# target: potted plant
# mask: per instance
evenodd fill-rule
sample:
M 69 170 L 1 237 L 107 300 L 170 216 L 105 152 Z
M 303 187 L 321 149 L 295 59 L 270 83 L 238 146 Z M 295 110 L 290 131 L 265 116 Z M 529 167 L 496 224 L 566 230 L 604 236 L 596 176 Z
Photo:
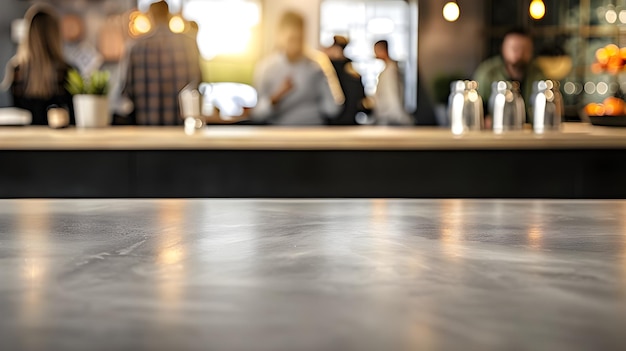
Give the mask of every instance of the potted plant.
M 77 127 L 80 128 L 106 127 L 110 124 L 109 104 L 107 95 L 109 84 L 109 72 L 105 71 L 97 71 L 92 74 L 86 79 L 76 70 L 70 70 L 68 74 L 66 87 L 69 93 L 73 95 L 73 100 L 76 123 Z

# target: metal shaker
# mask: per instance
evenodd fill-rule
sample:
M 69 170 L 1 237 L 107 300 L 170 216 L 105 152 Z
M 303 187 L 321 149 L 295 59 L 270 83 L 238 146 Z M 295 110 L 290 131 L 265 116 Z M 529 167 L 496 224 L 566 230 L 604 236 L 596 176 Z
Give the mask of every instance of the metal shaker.
M 522 130 L 526 117 L 526 113 L 525 104 L 520 92 L 519 83 L 507 81 L 497 81 L 492 83 L 492 93 L 489 102 L 489 110 L 493 120 L 493 133 L 500 134 L 505 131 L 514 130 Z
M 533 119 L 533 129 L 536 134 L 542 134 L 547 130 L 558 130 L 561 124 L 564 112 L 563 101 L 558 82 L 551 80 L 542 80 L 533 83 L 533 93 L 531 97 L 530 105 Z
M 474 81 L 467 81 L 459 80 L 451 83 L 451 93 L 449 97 L 448 112 L 451 124 L 452 134 L 459 135 L 470 130 L 481 130 L 483 127 L 484 115 L 482 99 L 477 91 L 478 83 Z

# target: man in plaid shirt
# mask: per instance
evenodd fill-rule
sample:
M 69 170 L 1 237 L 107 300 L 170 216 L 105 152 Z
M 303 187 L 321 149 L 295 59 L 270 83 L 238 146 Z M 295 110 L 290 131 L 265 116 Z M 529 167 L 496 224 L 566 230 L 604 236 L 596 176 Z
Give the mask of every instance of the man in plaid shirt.
M 127 72 L 125 86 L 122 94 L 131 100 L 134 106 L 134 122 L 139 125 L 178 125 L 184 123 L 179 111 L 178 94 L 189 83 L 198 84 L 202 81 L 200 66 L 200 55 L 196 42 L 188 35 L 172 33 L 169 29 L 169 8 L 165 0 L 151 4 L 149 12 L 154 22 L 155 27 L 152 33 L 138 41 L 131 49 L 127 64 Z

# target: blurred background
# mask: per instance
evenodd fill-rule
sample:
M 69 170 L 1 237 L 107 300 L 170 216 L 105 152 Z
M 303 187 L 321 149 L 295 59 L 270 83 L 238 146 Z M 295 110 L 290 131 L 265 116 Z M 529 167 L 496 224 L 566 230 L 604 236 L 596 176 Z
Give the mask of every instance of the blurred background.
M 191 21 L 197 22 L 197 40 L 203 59 L 203 77 L 206 82 L 232 82 L 251 83 L 254 64 L 274 47 L 272 40 L 278 18 L 285 10 L 296 10 L 308 16 L 307 42 L 311 48 L 321 49 L 332 44 L 333 35 L 344 35 L 352 40 L 345 52 L 361 75 L 367 92 L 375 90 L 376 78 L 383 65 L 374 58 L 372 44 L 379 39 L 389 39 L 392 58 L 399 61 L 406 85 L 405 98 L 408 111 L 416 110 L 418 101 L 434 105 L 447 103 L 450 80 L 470 78 L 474 70 L 482 60 L 498 53 L 502 37 L 510 27 L 523 27 L 532 33 L 535 39 L 535 53 L 549 78 L 559 80 L 570 118 L 574 118 L 582 105 L 618 94 L 626 88 L 626 80 L 620 75 L 593 71 L 596 50 L 612 43 L 625 46 L 626 0 L 514 0 L 508 1 L 486 0 L 457 0 L 448 5 L 448 0 L 175 0 L 168 0 L 173 17 L 169 27 L 174 31 L 196 34 Z M 63 31 L 67 55 L 74 65 L 86 73 L 99 68 L 110 70 L 115 78 L 128 45 L 135 39 L 150 32 L 151 23 L 143 13 L 154 0 L 43 0 L 59 9 L 63 17 Z M 27 8 L 35 2 L 22 0 L 3 0 L 3 9 L 0 13 L 0 62 L 3 66 L 15 52 L 23 28 L 20 20 Z M 0 92 L 0 106 L 9 106 L 10 98 L 7 92 Z

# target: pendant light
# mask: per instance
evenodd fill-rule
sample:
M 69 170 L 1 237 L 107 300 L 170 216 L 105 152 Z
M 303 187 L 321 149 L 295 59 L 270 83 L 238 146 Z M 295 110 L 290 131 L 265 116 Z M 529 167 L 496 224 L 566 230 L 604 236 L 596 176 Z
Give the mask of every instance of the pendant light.
M 460 9 L 458 4 L 456 0 L 455 1 L 451 1 L 446 3 L 443 8 L 443 16 L 446 21 L 451 22 L 455 22 L 460 16 Z
M 532 0 L 529 7 L 529 13 L 532 19 L 539 20 L 541 19 L 545 16 L 546 12 L 546 7 L 543 1 L 544 0 Z

